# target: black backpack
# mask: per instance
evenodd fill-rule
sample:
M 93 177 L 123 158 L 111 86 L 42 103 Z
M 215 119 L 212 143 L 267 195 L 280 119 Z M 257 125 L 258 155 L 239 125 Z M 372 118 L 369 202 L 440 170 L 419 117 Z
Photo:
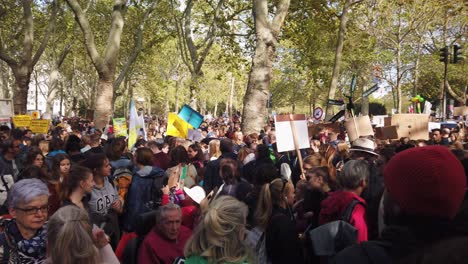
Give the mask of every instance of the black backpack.
M 363 204 L 354 198 L 348 206 L 341 219 L 324 224 L 313 229 L 304 231 L 308 237 L 311 247 L 311 251 L 317 256 L 334 256 L 340 251 L 349 246 L 357 243 L 358 232 L 356 228 L 349 223 L 353 211 L 356 205 Z

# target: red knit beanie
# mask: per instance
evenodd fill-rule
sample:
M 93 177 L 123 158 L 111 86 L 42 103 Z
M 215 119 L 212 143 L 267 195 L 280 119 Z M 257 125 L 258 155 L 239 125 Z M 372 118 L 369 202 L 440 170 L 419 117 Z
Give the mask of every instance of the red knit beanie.
M 448 148 L 440 146 L 428 146 L 409 149 L 399 153 L 390 160 L 384 171 L 385 185 L 391 197 L 397 201 L 402 211 L 408 214 L 418 216 L 429 216 L 453 219 L 458 212 L 464 197 L 466 185 L 466 178 L 462 164 L 451 152 Z

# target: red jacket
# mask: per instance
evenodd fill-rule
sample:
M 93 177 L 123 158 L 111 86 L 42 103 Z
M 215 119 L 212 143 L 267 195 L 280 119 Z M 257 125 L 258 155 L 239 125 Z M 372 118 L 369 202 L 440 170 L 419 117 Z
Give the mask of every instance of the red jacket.
M 193 232 L 189 229 L 181 225 L 179 234 L 178 239 L 174 241 L 168 240 L 162 237 L 156 230 L 152 230 L 146 237 L 142 243 L 139 250 L 138 263 L 141 264 L 152 264 L 169 263 L 173 263 L 176 258 L 184 256 L 184 248 L 187 241 L 190 237 Z
M 331 192 L 328 197 L 321 204 L 321 208 L 319 216 L 319 225 L 338 220 L 342 220 L 341 219 L 351 201 L 355 199 L 361 202 L 363 204 L 357 204 L 351 214 L 350 224 L 354 226 L 358 231 L 358 242 L 368 241 L 368 233 L 367 224 L 365 218 L 366 203 L 364 199 L 354 193 L 345 191 L 337 191 L 335 192 Z

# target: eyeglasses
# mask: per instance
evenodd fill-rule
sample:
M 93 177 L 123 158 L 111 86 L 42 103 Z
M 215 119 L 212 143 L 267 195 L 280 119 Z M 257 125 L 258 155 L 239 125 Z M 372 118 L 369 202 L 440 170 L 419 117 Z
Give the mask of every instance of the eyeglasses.
M 43 213 L 47 213 L 49 208 L 49 205 L 46 205 L 41 207 L 23 208 L 15 207 L 14 209 L 21 211 L 28 215 L 34 215 L 39 213 L 39 211 Z

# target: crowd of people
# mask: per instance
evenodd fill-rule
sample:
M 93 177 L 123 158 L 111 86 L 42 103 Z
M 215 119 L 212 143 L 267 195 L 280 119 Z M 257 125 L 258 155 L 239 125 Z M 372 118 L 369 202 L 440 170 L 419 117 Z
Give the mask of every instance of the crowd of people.
M 300 149 L 301 161 L 297 152 L 278 152 L 274 126 L 270 124 L 258 133 L 243 135 L 237 120 L 222 118 L 204 122 L 200 128 L 203 139 L 197 142 L 165 135 L 163 122 L 149 122 L 147 140 L 141 137 L 130 150 L 126 137 L 117 136 L 108 130 L 104 133 L 91 125 L 61 124 L 52 128 L 48 135 L 34 134 L 29 130 L 1 126 L 0 188 L 0 263 L 248 263 L 442 263 L 465 263 L 468 256 L 464 246 L 468 239 L 468 197 L 466 193 L 468 171 L 467 132 L 463 126 L 432 130 L 430 140 L 412 140 L 405 138 L 395 141 L 386 141 L 366 136 L 347 143 L 343 136 L 325 129 L 310 137 L 310 149 Z

